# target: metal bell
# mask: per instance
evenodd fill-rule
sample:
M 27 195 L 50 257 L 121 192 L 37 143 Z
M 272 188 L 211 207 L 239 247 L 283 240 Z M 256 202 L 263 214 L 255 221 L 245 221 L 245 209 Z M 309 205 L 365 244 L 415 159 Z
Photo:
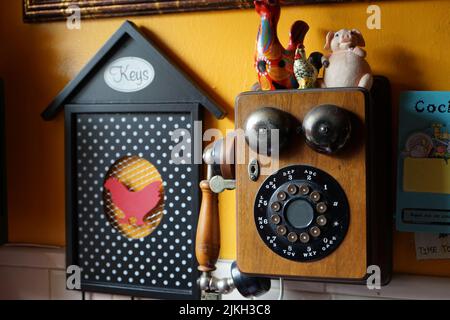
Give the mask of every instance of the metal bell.
M 316 151 L 329 154 L 334 153 L 343 148 L 349 139 L 351 132 L 351 121 L 349 112 L 335 105 L 321 105 L 314 108 L 307 113 L 303 121 L 303 131 L 305 135 L 307 144 Z
M 292 131 L 292 121 L 289 114 L 281 110 L 270 107 L 263 107 L 251 113 L 244 126 L 246 140 L 250 148 L 256 152 L 266 155 L 277 153 L 284 148 L 287 144 Z

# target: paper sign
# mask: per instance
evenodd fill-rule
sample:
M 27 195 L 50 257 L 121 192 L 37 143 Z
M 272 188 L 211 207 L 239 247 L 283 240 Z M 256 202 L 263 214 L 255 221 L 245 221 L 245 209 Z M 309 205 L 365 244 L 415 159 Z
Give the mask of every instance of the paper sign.
M 414 91 L 409 91 L 401 93 L 399 109 L 397 176 L 397 189 L 396 222 L 398 231 L 436 233 L 442 233 L 446 234 L 450 233 L 450 92 Z
M 450 235 L 448 234 L 419 233 L 415 233 L 415 237 L 416 255 L 417 260 L 422 260 L 445 259 L 450 259 Z

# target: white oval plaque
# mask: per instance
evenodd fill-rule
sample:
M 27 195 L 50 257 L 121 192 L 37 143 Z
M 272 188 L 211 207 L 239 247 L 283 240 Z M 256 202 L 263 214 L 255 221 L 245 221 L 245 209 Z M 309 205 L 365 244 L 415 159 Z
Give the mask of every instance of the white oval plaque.
M 104 79 L 107 85 L 114 90 L 127 93 L 140 91 L 144 89 L 152 83 L 155 77 L 155 72 L 153 66 L 146 60 L 136 57 L 123 57 L 112 62 L 106 69 L 104 75 Z

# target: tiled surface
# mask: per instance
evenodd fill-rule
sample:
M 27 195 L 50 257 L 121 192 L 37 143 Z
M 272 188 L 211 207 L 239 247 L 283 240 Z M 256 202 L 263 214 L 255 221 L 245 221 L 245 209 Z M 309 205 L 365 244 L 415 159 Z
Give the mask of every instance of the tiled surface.
M 7 300 L 27 299 L 32 300 L 40 300 L 44 299 L 46 300 L 50 298 L 50 290 L 49 271 L 44 269 L 38 269 L 18 267 L 0 267 L 0 299 Z
M 86 293 L 86 299 L 89 300 L 111 300 L 113 299 L 113 295 L 109 294 L 93 293 Z
M 365 287 L 359 286 L 332 284 L 327 284 L 326 287 L 327 292 L 349 295 L 364 296 L 377 298 L 406 299 L 450 299 L 450 278 L 428 277 L 418 276 L 396 275 L 389 285 L 383 287 L 379 290 L 369 290 Z
M 337 294 L 339 295 L 333 294 L 330 295 L 330 296 L 332 300 L 386 300 L 386 298 L 368 297 L 357 296 L 345 295 Z
M 285 281 L 285 286 L 288 288 L 295 288 L 296 291 L 310 292 L 315 293 L 322 293 L 326 292 L 326 288 L 324 283 L 314 282 L 289 281 Z
M 82 298 L 82 293 L 66 290 L 65 265 L 64 249 L 50 248 L 0 247 L 0 299 L 43 299 L 66 300 L 77 300 Z M 284 281 L 284 299 L 291 300 L 305 300 L 312 299 L 321 300 L 386 299 L 450 299 L 450 278 L 427 277 L 400 275 L 395 275 L 391 283 L 380 290 L 368 290 L 365 286 L 334 284 L 327 284 L 315 282 Z M 132 297 L 94 293 L 86 293 L 85 298 L 91 300 L 128 300 Z M 266 294 L 256 299 L 274 300 L 279 298 L 280 281 L 276 279 L 272 281 L 272 289 Z M 215 276 L 221 278 L 230 276 L 230 261 L 220 261 Z M 231 294 L 222 297 L 228 300 L 244 299 L 236 290 Z
M 8 266 L 32 268 L 55 269 L 65 269 L 65 256 L 63 248 L 39 247 L 8 246 L 7 246 L 0 247 L 0 266 Z

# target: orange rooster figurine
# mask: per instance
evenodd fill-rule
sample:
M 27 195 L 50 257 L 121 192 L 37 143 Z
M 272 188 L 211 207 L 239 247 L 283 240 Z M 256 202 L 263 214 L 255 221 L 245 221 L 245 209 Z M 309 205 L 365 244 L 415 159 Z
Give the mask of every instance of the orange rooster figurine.
M 160 192 L 161 182 L 159 181 L 150 184 L 138 192 L 131 191 L 117 179 L 112 177 L 105 182 L 104 186 L 111 194 L 113 203 L 125 214 L 124 218 L 119 220 L 120 223 L 130 223 L 130 218 L 134 217 L 137 225 L 141 225 L 144 224 L 144 217 L 153 209 L 157 206 L 161 198 Z
M 289 43 L 286 49 L 281 45 L 277 35 L 277 26 L 280 15 L 280 5 L 279 0 L 255 0 L 254 2 L 256 11 L 259 15 L 261 19 L 257 39 L 255 59 L 255 67 L 257 71 L 260 86 L 262 90 L 289 89 L 298 88 L 298 83 L 293 71 L 294 57 L 295 51 L 298 45 L 302 44 L 305 36 L 309 29 L 308 24 L 303 21 L 297 21 L 291 26 Z

